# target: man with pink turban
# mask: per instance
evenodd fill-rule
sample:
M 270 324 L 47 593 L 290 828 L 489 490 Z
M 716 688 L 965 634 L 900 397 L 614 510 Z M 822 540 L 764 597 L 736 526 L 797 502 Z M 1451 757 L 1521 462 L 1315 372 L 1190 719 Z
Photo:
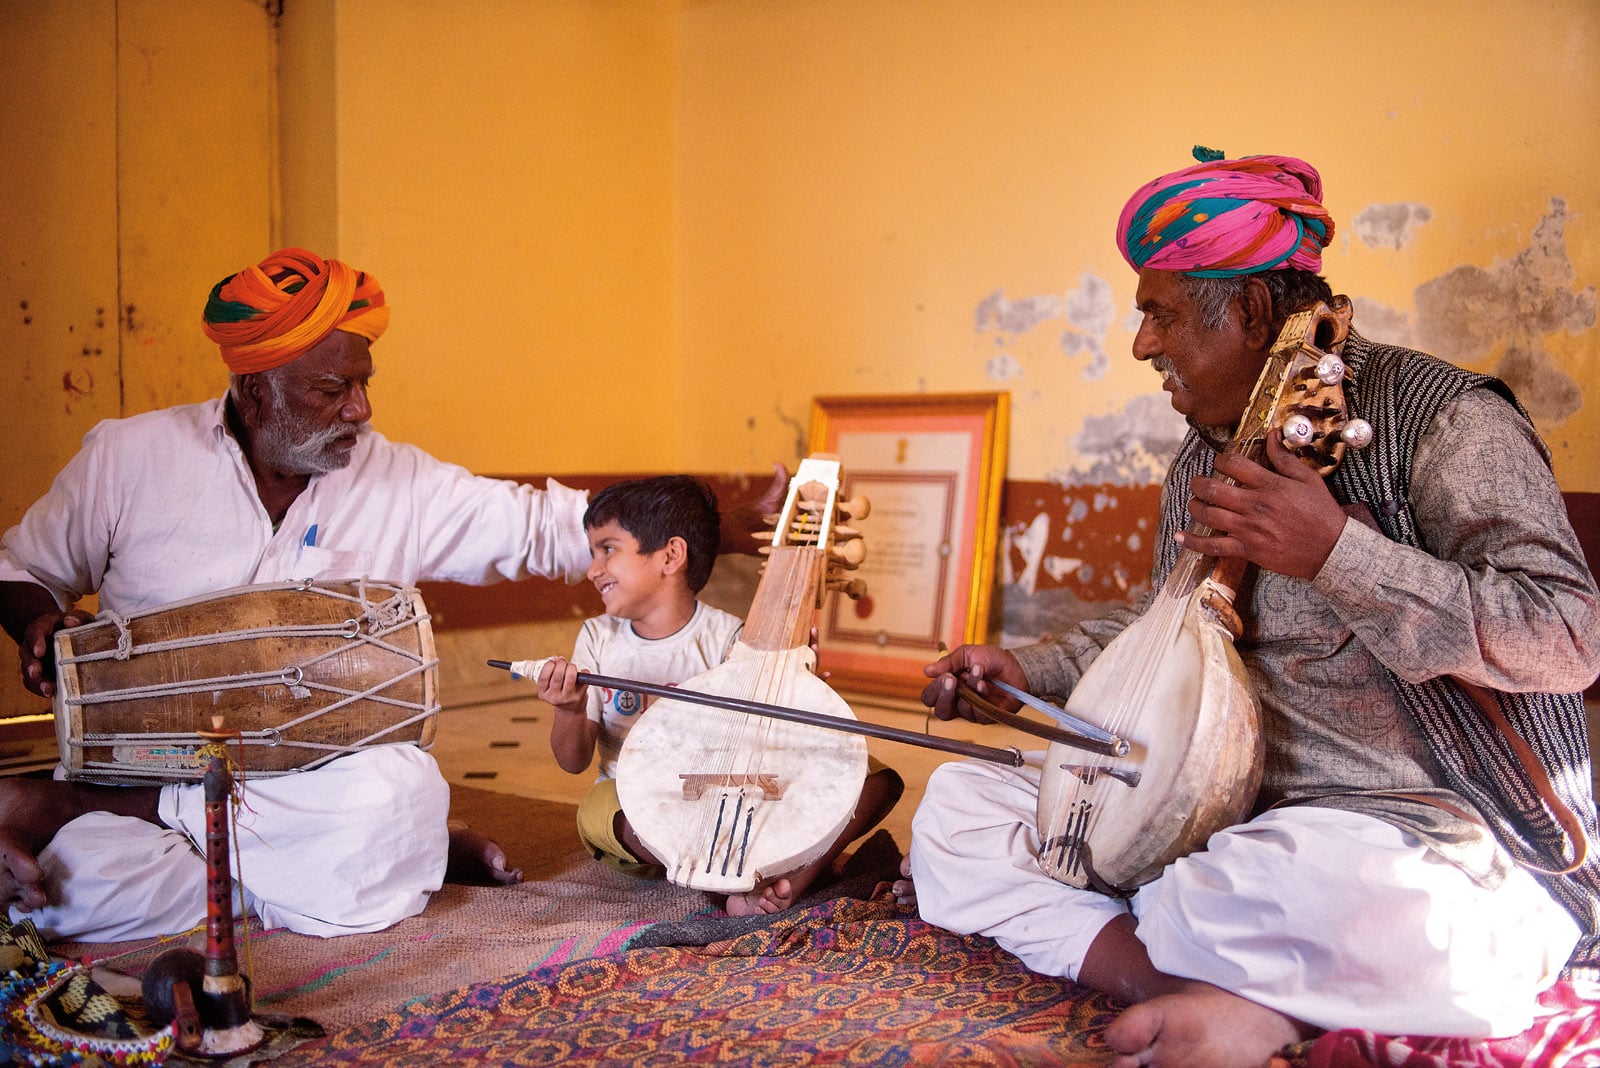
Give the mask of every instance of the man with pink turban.
M 897 892 L 935 925 L 991 936 L 1038 972 L 1071 977 L 1134 1005 L 1106 1030 L 1113 1068 L 1261 1066 L 1278 1047 L 1329 1029 L 1476 1037 L 1516 1035 L 1530 1026 L 1539 994 L 1565 972 L 1593 974 L 1600 963 L 1600 866 L 1585 850 L 1596 830 L 1581 692 L 1600 670 L 1600 600 L 1536 432 L 1504 383 L 1352 332 L 1341 350 L 1351 413 L 1372 423 L 1375 437 L 1323 480 L 1270 433 L 1264 464 L 1224 450 L 1289 314 L 1334 296 L 1317 271 L 1333 230 L 1316 170 L 1298 158 L 1207 158 L 1140 188 L 1120 215 L 1117 244 L 1138 275 L 1135 358 L 1152 364 L 1191 430 L 1167 473 L 1152 590 L 1161 590 L 1182 549 L 1253 564 L 1236 600 L 1244 630 L 1236 645 L 1261 708 L 1266 766 L 1252 812 L 1142 885 L 1097 892 L 1057 882 L 1037 864 L 1040 757 L 1019 771 L 975 762 L 945 764 L 932 775 L 914 821 L 911 855 Z M 956 694 L 956 679 L 1014 707 L 987 679 L 1064 700 L 1097 654 L 1139 613 L 1120 610 L 1030 647 L 963 646 L 929 666 L 924 700 L 943 718 L 978 715 Z
M 50 489 L 0 541 L 0 621 L 19 644 L 25 684 L 43 696 L 52 693 L 51 634 L 94 617 L 73 605 L 95 592 L 102 611 L 123 615 L 233 587 L 313 578 L 488 583 L 532 577 L 581 579 L 591 560 L 582 520 L 588 496 L 551 480 L 545 489 L 480 477 L 370 430 L 371 346 L 387 328 L 390 307 L 373 275 L 293 247 L 220 281 L 206 303 L 202 325 L 233 374 L 226 397 L 99 423 Z M 471 835 L 447 841 L 448 788 L 431 756 L 411 745 L 366 748 L 299 775 L 253 781 L 235 840 L 246 904 L 268 926 L 321 935 L 377 930 L 420 911 L 446 874 L 447 854 L 489 865 L 486 874 L 505 883 L 520 878 L 495 846 Z M 205 840 L 201 786 L 99 787 L 76 782 L 0 779 L 0 903 L 30 913 L 46 936 L 103 942 L 187 931 L 206 916 L 204 864 L 189 842 Z

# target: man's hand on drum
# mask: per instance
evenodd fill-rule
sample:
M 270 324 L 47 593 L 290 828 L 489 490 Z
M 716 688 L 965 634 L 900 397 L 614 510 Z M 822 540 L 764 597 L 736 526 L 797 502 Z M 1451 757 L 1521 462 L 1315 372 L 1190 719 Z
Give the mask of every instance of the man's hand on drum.
M 54 634 L 60 630 L 83 625 L 96 619 L 93 613 L 75 609 L 64 612 L 53 611 L 37 616 L 26 627 L 22 640 L 18 643 L 23 681 L 28 690 L 42 697 L 52 697 L 55 691 Z
M 962 645 L 924 668 L 924 674 L 933 680 L 924 689 L 920 698 L 940 719 L 947 720 L 959 717 L 977 722 L 985 722 L 984 718 L 958 695 L 957 681 L 997 705 L 1010 711 L 1020 707 L 1019 702 L 985 680 L 996 679 L 1022 690 L 1027 687 L 1027 679 L 1020 665 L 1011 653 L 997 646 L 983 645 Z
M 581 713 L 586 712 L 586 700 L 587 686 L 577 682 L 578 667 L 561 657 L 551 657 L 541 670 L 537 679 L 538 697 L 560 711 Z

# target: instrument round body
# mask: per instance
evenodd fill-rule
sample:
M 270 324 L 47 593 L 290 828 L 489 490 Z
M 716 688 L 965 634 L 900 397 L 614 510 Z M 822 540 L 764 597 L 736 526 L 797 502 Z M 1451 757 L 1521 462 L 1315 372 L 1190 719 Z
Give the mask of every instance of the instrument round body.
M 199 782 L 206 771 L 195 755 L 206 742 L 196 731 L 211 730 L 220 715 L 223 729 L 241 734 L 245 776 L 273 776 L 311 768 L 358 749 L 387 743 L 431 747 L 438 709 L 436 652 L 428 614 L 418 590 L 389 583 L 353 580 L 239 587 L 142 611 L 124 619 L 112 617 L 56 633 L 57 692 L 53 700 L 57 737 L 66 778 L 110 782 Z
M 636 834 L 665 865 L 670 882 L 724 895 L 748 891 L 764 880 L 791 873 L 819 858 L 841 833 L 855 811 L 867 770 L 867 746 L 860 735 L 660 698 L 649 707 L 627 734 L 618 760 L 617 781 L 620 804 Z M 812 671 L 813 655 L 805 648 L 778 653 L 759 652 L 739 643 L 728 661 L 681 684 L 684 689 L 855 719 L 847 703 Z
M 1264 752 L 1259 707 L 1228 631 L 1196 593 L 1159 609 L 1160 601 L 1103 649 L 1074 689 L 1066 710 L 1118 733 L 1132 745 L 1126 758 L 1108 758 L 1053 742 L 1046 753 L 1038 804 L 1041 867 L 1056 880 L 1079 887 L 1127 892 L 1156 878 L 1171 861 L 1203 847 L 1211 834 L 1246 817 L 1260 787 Z

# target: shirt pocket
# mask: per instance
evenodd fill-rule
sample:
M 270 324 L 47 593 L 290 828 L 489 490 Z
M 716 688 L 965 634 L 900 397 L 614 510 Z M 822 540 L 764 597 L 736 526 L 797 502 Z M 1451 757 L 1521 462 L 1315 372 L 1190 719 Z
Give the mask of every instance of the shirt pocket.
M 372 564 L 373 554 L 370 550 L 332 550 L 314 546 L 301 546 L 293 571 L 296 578 L 313 579 L 354 579 L 365 578 L 384 579 L 388 577 L 369 575 Z

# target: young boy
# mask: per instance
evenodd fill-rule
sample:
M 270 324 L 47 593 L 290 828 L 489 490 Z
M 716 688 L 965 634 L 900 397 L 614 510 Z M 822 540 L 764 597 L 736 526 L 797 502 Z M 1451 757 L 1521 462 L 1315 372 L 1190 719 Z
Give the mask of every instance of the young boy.
M 662 476 L 618 483 L 593 496 L 584 518 L 593 560 L 586 576 L 600 592 L 607 613 L 585 621 L 570 661 L 554 657 L 538 676 L 539 697 L 556 708 L 550 742 L 558 764 L 569 773 L 584 774 L 600 751 L 599 779 L 579 804 L 579 836 L 594 856 L 640 878 L 663 878 L 664 867 L 636 835 L 621 809 L 614 775 L 624 739 L 648 701 L 635 692 L 577 685 L 578 671 L 660 685 L 675 685 L 725 661 L 742 629 L 741 619 L 697 600 L 696 595 L 709 579 L 719 539 L 719 515 L 714 494 L 702 480 L 688 476 Z M 727 899 L 726 910 L 733 915 L 778 912 L 791 906 L 846 846 L 886 816 L 904 789 L 896 772 L 873 761 L 851 822 L 821 858 L 803 869 Z

